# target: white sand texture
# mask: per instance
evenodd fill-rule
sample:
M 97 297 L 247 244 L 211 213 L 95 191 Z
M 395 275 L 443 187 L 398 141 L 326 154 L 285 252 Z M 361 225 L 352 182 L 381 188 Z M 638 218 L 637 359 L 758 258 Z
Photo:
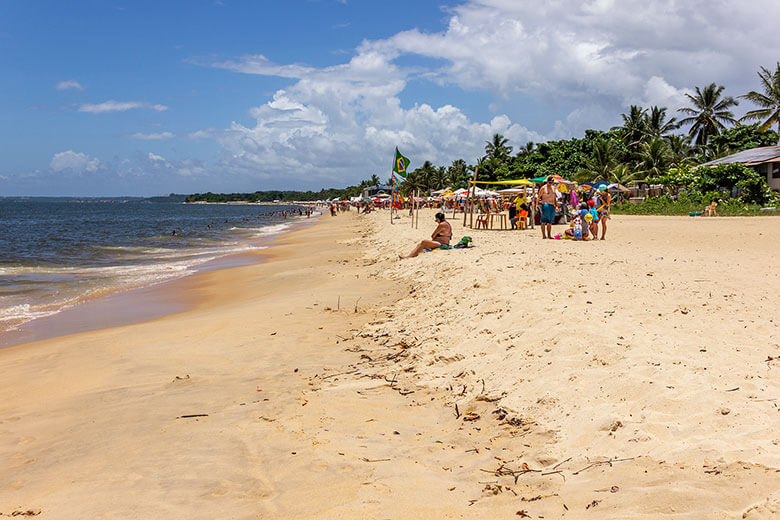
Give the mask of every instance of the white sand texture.
M 161 289 L 191 302 L 187 311 L 138 324 L 93 331 L 0 349 L 0 518 L 18 516 L 40 519 L 479 518 L 693 519 L 780 519 L 780 255 L 779 218 L 613 217 L 605 241 L 583 243 L 543 240 L 539 231 L 464 230 L 461 215 L 452 220 L 455 241 L 468 234 L 475 241 L 472 249 L 428 252 L 410 260 L 397 259 L 434 230 L 433 211 L 421 211 L 419 229 L 413 229 L 406 213 L 391 225 L 388 213 L 327 215 L 316 225 L 287 235 L 265 253 L 265 263 L 199 274 Z

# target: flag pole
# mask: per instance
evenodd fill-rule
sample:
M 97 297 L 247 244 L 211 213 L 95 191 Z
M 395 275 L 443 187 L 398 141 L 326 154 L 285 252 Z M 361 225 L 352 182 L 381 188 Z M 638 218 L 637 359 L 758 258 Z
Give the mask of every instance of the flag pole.
M 416 208 L 416 196 L 417 190 L 413 190 L 412 192 L 411 221 L 411 228 L 414 229 L 414 219 Z
M 418 200 L 417 202 L 415 214 L 415 229 L 419 228 L 418 227 L 419 221 L 419 206 L 420 204 Z M 418 197 L 419 195 L 419 189 L 418 191 Z
M 472 194 L 471 197 L 470 212 L 469 227 L 473 230 L 473 225 L 474 203 L 474 198 L 476 186 L 477 177 L 478 173 L 478 166 L 475 166 L 474 177 L 472 184 L 471 190 Z M 465 224 L 465 216 L 464 218 L 464 226 Z
M 394 173 L 391 173 L 391 185 L 392 183 L 391 198 L 390 219 L 391 225 L 394 224 L 393 219 L 393 213 L 395 205 L 396 190 L 396 186 Z

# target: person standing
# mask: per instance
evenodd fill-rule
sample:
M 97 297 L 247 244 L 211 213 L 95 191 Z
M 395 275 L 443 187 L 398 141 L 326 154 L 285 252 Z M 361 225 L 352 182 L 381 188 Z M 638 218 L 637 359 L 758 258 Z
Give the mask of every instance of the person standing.
M 509 220 L 511 225 L 511 229 L 516 229 L 518 220 L 517 213 L 517 207 L 513 204 L 509 204 L 508 211 Z
M 552 176 L 549 176 L 546 180 L 545 184 L 539 189 L 539 200 L 542 205 L 541 224 L 543 239 L 552 239 L 551 232 L 552 223 L 554 222 L 555 216 L 556 192 L 554 188 Z
M 605 240 L 605 236 L 607 227 L 607 222 L 610 218 L 610 209 L 611 197 L 607 190 L 602 190 L 600 200 L 601 198 L 601 205 L 599 211 L 599 218 L 601 222 L 601 240 Z

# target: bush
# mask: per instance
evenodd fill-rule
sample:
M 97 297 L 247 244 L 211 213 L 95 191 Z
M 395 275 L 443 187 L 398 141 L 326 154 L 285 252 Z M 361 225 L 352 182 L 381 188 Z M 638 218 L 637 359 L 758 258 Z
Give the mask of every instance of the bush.
M 696 192 L 683 192 L 676 201 L 667 195 L 649 198 L 640 204 L 611 205 L 611 212 L 615 214 L 644 215 L 687 215 L 692 212 L 701 212 L 705 206 L 714 200 L 718 201 L 717 214 L 723 216 L 744 216 L 777 215 L 777 212 L 764 212 L 760 211 L 762 204 L 748 203 L 739 198 L 721 199 L 718 193 L 701 194 Z M 770 198 L 769 203 L 780 205 L 780 200 L 774 201 Z

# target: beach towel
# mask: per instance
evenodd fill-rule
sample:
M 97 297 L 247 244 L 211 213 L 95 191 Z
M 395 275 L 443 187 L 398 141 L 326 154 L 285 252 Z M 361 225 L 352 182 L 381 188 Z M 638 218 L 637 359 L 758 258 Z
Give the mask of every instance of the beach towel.
M 454 247 L 460 249 L 474 247 L 470 244 L 473 242 L 472 238 L 468 236 L 464 236 Z

